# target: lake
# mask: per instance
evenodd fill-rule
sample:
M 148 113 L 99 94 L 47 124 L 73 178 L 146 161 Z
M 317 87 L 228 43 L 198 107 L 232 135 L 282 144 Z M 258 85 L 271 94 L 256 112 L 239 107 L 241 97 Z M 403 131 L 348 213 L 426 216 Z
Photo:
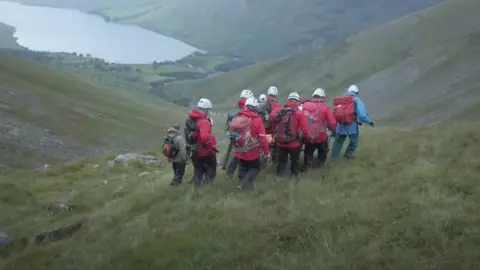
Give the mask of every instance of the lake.
M 0 22 L 15 27 L 16 31 L 14 35 L 20 45 L 32 50 L 56 52 L 74 52 L 84 54 L 89 54 L 95 57 L 102 58 L 109 62 L 126 63 L 149 63 L 154 61 L 177 60 L 197 50 L 197 49 L 180 41 L 134 26 L 106 22 L 103 18 L 74 10 L 23 5 L 16 3 L 0 1 Z

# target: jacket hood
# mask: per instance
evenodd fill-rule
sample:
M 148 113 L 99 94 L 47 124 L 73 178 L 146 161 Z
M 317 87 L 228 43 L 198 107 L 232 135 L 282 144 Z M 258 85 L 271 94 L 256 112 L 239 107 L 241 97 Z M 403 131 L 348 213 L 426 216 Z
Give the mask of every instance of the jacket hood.
M 290 101 L 287 101 L 284 105 L 284 107 L 293 108 L 298 108 L 298 104 L 294 102 Z
M 208 114 L 205 112 L 200 111 L 196 109 L 192 109 L 192 110 L 189 114 L 189 118 L 191 119 L 206 118 Z
M 247 99 L 245 98 L 241 98 L 238 102 L 237 104 L 239 108 L 243 109 L 245 106 L 246 101 Z
M 255 118 L 260 116 L 256 113 L 246 108 L 244 108 L 240 110 L 237 114 L 238 115 L 244 115 L 250 118 Z
M 359 96 L 357 95 L 359 94 L 352 92 L 348 91 L 344 94 L 349 95 L 355 97 Z
M 310 102 L 317 103 L 324 103 L 324 98 L 312 98 L 310 101 Z

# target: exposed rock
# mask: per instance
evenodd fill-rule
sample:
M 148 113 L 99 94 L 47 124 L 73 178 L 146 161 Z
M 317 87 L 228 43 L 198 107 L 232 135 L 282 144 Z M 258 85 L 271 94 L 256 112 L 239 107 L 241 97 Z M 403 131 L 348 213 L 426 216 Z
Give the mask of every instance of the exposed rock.
M 54 166 L 47 164 L 45 164 L 43 168 L 43 172 L 46 173 L 49 171 L 49 170 L 54 168 Z
M 71 205 L 62 203 L 55 203 L 50 206 L 49 206 L 47 210 L 49 214 L 52 214 L 60 212 L 68 212 L 76 208 L 76 206 L 75 205 Z
M 78 221 L 72 224 L 62 227 L 46 232 L 39 234 L 35 237 L 35 243 L 40 244 L 47 244 L 53 242 L 63 240 L 72 237 L 74 233 L 78 232 L 80 230 L 84 223 L 83 219 L 82 221 Z
M 12 245 L 13 244 L 15 239 L 11 236 L 6 233 L 0 232 L 0 248 L 8 247 Z
M 114 161 L 123 163 L 126 166 L 131 163 L 134 162 L 141 162 L 147 165 L 157 166 L 161 164 L 161 160 L 154 156 L 150 155 L 144 155 L 132 153 L 128 153 L 126 154 L 117 156 Z
M 109 168 L 113 168 L 115 165 L 115 160 L 109 160 L 108 159 L 107 164 Z

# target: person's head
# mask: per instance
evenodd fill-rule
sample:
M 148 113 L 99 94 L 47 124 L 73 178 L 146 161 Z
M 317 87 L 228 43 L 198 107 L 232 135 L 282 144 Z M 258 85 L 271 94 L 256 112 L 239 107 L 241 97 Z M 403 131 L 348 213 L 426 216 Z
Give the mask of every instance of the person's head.
M 200 111 L 208 113 L 212 108 L 212 104 L 210 100 L 205 98 L 201 98 L 198 103 L 197 106 L 197 107 Z
M 240 95 L 240 98 L 244 98 L 247 99 L 254 96 L 252 91 L 248 89 L 244 89 L 244 91 L 243 89 Z
M 265 94 L 261 94 L 259 97 L 259 101 L 261 102 L 265 102 L 267 98 Z
M 272 97 L 276 97 L 278 95 L 278 91 L 277 87 L 273 86 L 271 86 L 269 87 L 267 92 L 268 96 Z
M 245 103 L 246 108 L 250 110 L 251 111 L 257 111 L 257 110 L 259 106 L 258 101 L 255 97 L 251 97 L 247 99 Z
M 180 125 L 179 124 L 175 124 L 171 126 L 173 127 L 172 128 L 179 131 L 180 129 Z
M 318 88 L 313 92 L 312 97 L 315 98 L 325 98 L 325 92 L 322 88 Z
M 355 94 L 359 94 L 359 89 L 357 85 L 352 85 L 348 88 L 348 92 L 355 93 Z
M 287 100 L 291 102 L 300 103 L 300 97 L 298 93 L 297 92 L 294 92 L 290 93 Z

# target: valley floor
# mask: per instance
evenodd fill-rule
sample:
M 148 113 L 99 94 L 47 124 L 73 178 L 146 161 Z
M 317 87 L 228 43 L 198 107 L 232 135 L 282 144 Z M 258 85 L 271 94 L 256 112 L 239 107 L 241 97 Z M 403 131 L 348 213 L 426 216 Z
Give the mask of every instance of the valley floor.
M 233 193 L 235 183 L 223 179 L 222 172 L 215 183 L 196 190 L 188 184 L 173 188 L 168 186 L 171 176 L 169 167 L 149 168 L 143 166 L 108 168 L 104 160 L 87 160 L 57 168 L 45 174 L 38 172 L 16 174 L 0 180 L 0 230 L 28 241 L 41 232 L 80 220 L 85 220 L 84 226 L 72 238 L 47 245 L 28 244 L 10 251 L 10 255 L 0 260 L 0 269 L 116 269 L 346 269 L 479 269 L 480 217 L 478 207 L 480 196 L 478 177 L 480 168 L 478 126 L 442 125 L 417 131 L 404 131 L 389 129 L 364 129 L 357 160 L 328 166 L 326 170 L 304 174 L 299 182 L 284 180 L 276 183 L 270 169 L 258 176 L 255 191 L 242 194 Z M 49 215 L 46 210 L 52 202 L 72 203 L 78 207 L 69 212 Z M 185 177 L 188 183 L 191 173 Z

